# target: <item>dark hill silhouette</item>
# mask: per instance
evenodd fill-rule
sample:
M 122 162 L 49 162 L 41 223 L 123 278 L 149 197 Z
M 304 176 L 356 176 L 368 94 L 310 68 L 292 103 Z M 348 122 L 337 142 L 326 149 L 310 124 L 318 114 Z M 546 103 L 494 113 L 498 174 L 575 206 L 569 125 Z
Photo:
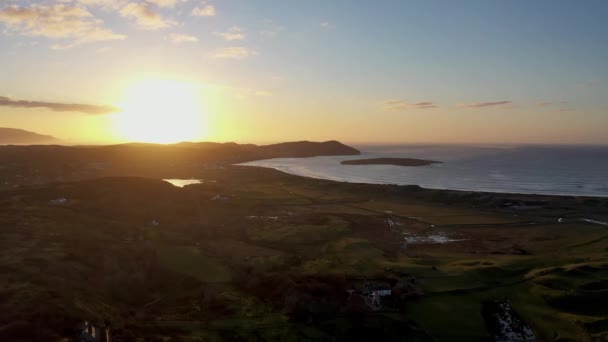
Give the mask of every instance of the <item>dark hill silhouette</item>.
M 198 143 L 182 143 L 169 145 L 133 143 L 103 146 L 60 146 L 56 145 L 18 146 L 0 146 L 0 164 L 8 166 L 0 170 L 0 176 L 8 177 L 9 183 L 15 182 L 20 184 L 43 183 L 56 180 L 83 179 L 104 176 L 188 177 L 204 169 L 219 168 L 225 165 L 263 159 L 285 157 L 305 157 L 335 155 L 359 155 L 359 151 L 336 141 L 320 142 L 303 141 L 260 146 L 248 144 L 202 142 Z M 18 179 L 13 179 L 16 175 L 20 175 Z M 44 170 L 43 175 L 38 171 Z
M 297 142 L 288 142 L 270 145 L 260 146 L 259 149 L 263 154 L 267 154 L 273 158 L 282 157 L 310 157 L 319 156 L 342 155 L 359 155 L 360 151 L 336 141 L 328 141 L 320 143 L 305 141 L 301 141 Z
M 61 140 L 52 136 L 48 135 L 44 135 L 20 129 L 12 128 L 8 128 L 0 127 L 0 145 L 33 145 L 56 144 L 60 144 L 63 142 Z
M 318 142 L 300 141 L 258 146 L 253 144 L 222 143 L 204 142 L 195 143 L 187 142 L 169 145 L 134 143 L 104 146 L 88 149 L 87 153 L 99 156 L 103 155 L 141 159 L 150 159 L 168 158 L 172 160 L 179 160 L 228 162 L 232 163 L 271 158 L 292 158 L 337 155 L 359 155 L 360 151 L 336 141 Z

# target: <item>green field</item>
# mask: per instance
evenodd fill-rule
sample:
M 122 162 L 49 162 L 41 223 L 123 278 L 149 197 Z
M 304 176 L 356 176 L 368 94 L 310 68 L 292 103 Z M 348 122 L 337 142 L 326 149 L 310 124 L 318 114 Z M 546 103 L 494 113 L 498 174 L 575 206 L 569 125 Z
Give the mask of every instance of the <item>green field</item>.
M 215 181 L 179 188 L 155 179 L 121 177 L 31 186 L 0 192 L 0 299 L 0 339 L 44 340 L 53 341 L 68 338 L 80 321 L 89 320 L 111 327 L 117 339 L 156 341 L 268 340 L 371 340 L 490 340 L 481 304 L 490 300 L 509 300 L 539 340 L 590 341 L 608 339 L 608 228 L 578 220 L 579 217 L 606 217 L 608 202 L 587 206 L 583 199 L 542 197 L 547 205 L 521 213 L 498 205 L 501 198 L 391 186 L 347 184 L 301 178 L 255 168 L 229 167 L 222 171 L 207 170 L 196 176 Z M 347 289 L 360 288 L 366 279 L 391 286 L 395 292 L 378 310 L 371 310 L 359 295 L 348 296 Z M 447 243 L 405 243 L 408 237 L 424 238 L 436 236 L 454 239 Z M 67 198 L 65 205 L 48 204 L 54 198 Z M 567 217 L 559 224 L 556 217 Z M 222 193 L 222 200 L 212 199 Z

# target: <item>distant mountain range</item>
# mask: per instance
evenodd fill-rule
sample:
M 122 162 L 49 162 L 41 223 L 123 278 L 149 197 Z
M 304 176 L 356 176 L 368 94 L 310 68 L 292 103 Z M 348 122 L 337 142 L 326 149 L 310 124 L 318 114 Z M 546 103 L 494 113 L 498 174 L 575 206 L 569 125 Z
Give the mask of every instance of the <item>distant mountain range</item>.
M 20 129 L 0 127 L 0 145 L 37 145 L 60 144 L 63 142 L 59 139 L 49 135 L 44 135 Z
M 58 146 L 52 150 L 55 156 L 63 155 L 70 159 L 91 159 L 89 157 L 105 159 L 123 158 L 148 159 L 154 155 L 161 159 L 166 156 L 173 160 L 178 159 L 233 162 L 272 158 L 291 157 L 306 157 L 340 155 L 359 155 L 360 151 L 336 141 L 317 142 L 303 141 L 264 145 L 203 142 L 185 142 L 167 145 L 142 143 L 131 143 L 102 146 Z M 61 145 L 64 141 L 49 135 L 44 135 L 20 129 L 0 127 L 0 145 Z M 21 151 L 37 154 L 37 153 L 46 154 L 48 149 L 32 147 L 30 148 L 23 147 Z M 6 151 L 0 150 L 0 158 Z M 11 149 L 11 154 L 16 151 Z

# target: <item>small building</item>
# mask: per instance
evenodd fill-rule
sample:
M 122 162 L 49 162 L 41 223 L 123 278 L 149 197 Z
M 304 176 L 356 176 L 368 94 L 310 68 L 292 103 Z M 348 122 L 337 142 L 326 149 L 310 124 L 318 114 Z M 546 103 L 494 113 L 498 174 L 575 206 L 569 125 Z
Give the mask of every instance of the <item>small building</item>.
M 364 285 L 362 293 L 369 296 L 374 295 L 381 297 L 390 296 L 392 295 L 392 290 L 390 286 L 384 285 L 375 285 L 368 282 L 367 281 Z
M 373 288 L 372 293 L 376 293 L 379 297 L 390 296 L 392 293 L 392 291 L 390 287 L 378 287 L 374 289 Z
M 362 292 L 365 297 L 366 295 L 366 301 L 372 310 L 379 310 L 381 307 L 381 298 L 384 297 L 391 296 L 392 292 L 391 288 L 387 286 L 376 286 L 369 283 L 366 283 Z

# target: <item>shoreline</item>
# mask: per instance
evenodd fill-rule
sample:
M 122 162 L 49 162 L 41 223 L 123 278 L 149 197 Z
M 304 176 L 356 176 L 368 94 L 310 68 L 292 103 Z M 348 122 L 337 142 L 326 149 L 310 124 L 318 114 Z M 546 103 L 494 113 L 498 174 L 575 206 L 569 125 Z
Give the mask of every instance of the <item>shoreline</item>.
M 443 187 L 437 187 L 415 184 L 406 184 L 379 182 L 348 181 L 340 178 L 322 177 L 316 177 L 311 174 L 302 174 L 290 172 L 288 168 L 273 167 L 269 166 L 247 165 L 250 161 L 245 163 L 233 164 L 233 166 L 241 166 L 275 170 L 287 174 L 310 179 L 352 184 L 379 185 L 406 187 L 418 187 L 423 190 L 442 191 L 465 193 L 474 193 L 490 195 L 508 195 L 519 196 L 523 195 L 528 196 L 545 196 L 565 198 L 585 198 L 604 199 L 608 200 L 608 195 L 588 194 L 572 194 L 559 192 L 553 193 L 519 192 L 505 192 L 494 190 L 472 189 L 453 187 L 449 188 Z
M 381 158 L 357 159 L 344 160 L 339 163 L 342 165 L 388 165 L 410 167 L 415 167 L 426 166 L 434 164 L 443 163 L 440 161 L 428 160 L 424 159 L 410 158 L 402 158 L 385 157 Z

